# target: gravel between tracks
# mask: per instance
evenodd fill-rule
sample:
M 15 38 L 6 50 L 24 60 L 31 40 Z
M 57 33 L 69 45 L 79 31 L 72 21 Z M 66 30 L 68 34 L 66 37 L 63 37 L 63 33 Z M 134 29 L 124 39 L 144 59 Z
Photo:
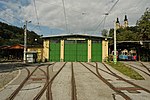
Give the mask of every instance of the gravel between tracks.
M 15 71 L 8 72 L 4 72 L 0 73 L 0 88 L 4 87 L 4 86 L 12 80 L 18 75 L 19 71 L 17 70 L 13 70 Z
M 67 63 L 60 73 L 58 75 L 54 80 L 52 84 L 52 92 L 53 100 L 71 100 L 71 63 Z M 56 67 L 55 70 L 57 70 Z
M 78 63 L 73 63 L 75 64 L 74 69 L 75 77 L 77 92 L 77 100 L 113 100 L 112 94 L 115 92 L 109 88 L 109 87 L 93 74 L 88 70 L 80 64 Z M 91 69 L 90 66 L 89 68 Z

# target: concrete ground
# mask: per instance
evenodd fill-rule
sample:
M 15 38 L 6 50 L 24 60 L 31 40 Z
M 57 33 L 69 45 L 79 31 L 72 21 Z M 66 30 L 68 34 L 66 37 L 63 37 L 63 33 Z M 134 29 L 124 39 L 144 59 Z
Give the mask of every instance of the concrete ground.
M 136 71 L 141 75 L 143 76 L 145 80 L 130 80 L 133 82 L 136 84 L 137 84 L 149 90 L 150 90 L 150 76 L 149 76 L 143 72 L 142 71 L 145 71 L 146 73 L 150 74 L 146 68 L 142 66 L 140 62 L 134 62 L 130 61 L 132 62 L 123 62 L 123 63 L 131 65 L 135 67 L 136 68 L 131 67 L 132 68 Z M 146 100 L 147 100 L 147 96 L 141 95 L 139 98 L 137 95 L 137 99 Z M 150 62 L 142 62 L 145 66 L 146 64 L 146 67 L 150 68 Z M 139 70 L 135 69 L 138 68 Z M 150 97 L 150 96 L 148 97 L 149 99 Z M 146 92 L 145 94 L 147 94 Z M 150 95 L 149 93 L 148 95 Z M 141 71 L 140 70 L 143 70 Z
M 84 66 L 77 62 L 73 62 L 74 69 L 74 73 L 76 85 L 77 95 L 77 100 L 114 100 L 114 96 L 116 100 L 124 100 L 123 98 L 108 86 L 101 80 L 93 74 L 87 69 Z M 52 89 L 51 87 L 52 92 L 53 100 L 71 100 L 71 64 L 69 61 L 66 65 L 54 80 L 52 84 Z M 34 82 L 31 80 L 23 87 L 21 91 L 14 100 L 32 100 L 35 95 L 39 92 L 44 85 L 45 84 L 45 80 L 43 79 L 42 81 L 38 81 Z M 16 74 L 16 76 L 19 75 L 14 81 L 8 84 L 5 88 L 0 91 L 0 100 L 5 100 L 19 85 L 24 79 L 27 75 L 27 71 L 23 68 L 24 69 L 20 69 L 20 74 Z M 117 78 L 109 74 L 108 73 L 110 73 L 102 64 L 103 63 L 98 63 L 98 67 L 103 70 L 99 70 L 100 75 L 109 81 L 114 87 L 133 87 L 133 85 L 127 83 L 117 79 Z M 141 75 L 145 77 L 145 80 L 137 80 L 131 79 L 114 69 L 110 66 L 108 66 L 110 69 L 118 75 L 139 85 L 149 90 L 150 90 L 150 77 L 145 75 L 140 71 L 135 70 L 141 74 Z M 127 95 L 133 100 L 149 100 L 150 96 L 150 94 L 142 90 L 138 90 L 139 93 L 131 93 L 125 90 L 120 90 L 123 92 Z M 64 63 L 65 62 L 58 62 L 53 66 L 49 67 L 50 78 L 52 78 L 61 67 Z M 123 62 L 126 63 L 131 64 L 136 67 L 140 68 L 143 70 L 146 71 L 142 66 L 142 69 L 139 62 Z M 33 78 L 40 77 L 44 77 L 43 73 L 39 70 L 31 77 Z M 96 72 L 95 68 L 89 65 L 84 63 L 84 64 L 94 72 L 96 73 Z M 46 100 L 46 93 L 44 93 L 44 94 L 40 100 Z M 30 66 L 28 68 L 33 71 L 34 67 L 35 66 Z M 39 67 L 46 71 L 46 66 L 43 66 Z M 143 63 L 149 67 L 149 63 Z M 94 65 L 96 64 L 94 63 L 90 63 Z M 107 71 L 107 73 L 105 72 L 103 71 Z

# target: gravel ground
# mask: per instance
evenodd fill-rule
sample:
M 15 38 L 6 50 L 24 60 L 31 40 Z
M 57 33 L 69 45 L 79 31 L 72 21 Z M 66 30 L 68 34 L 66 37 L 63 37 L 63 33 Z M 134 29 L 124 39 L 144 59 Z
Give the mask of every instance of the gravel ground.
M 142 90 L 136 90 L 141 93 L 129 93 L 128 91 L 124 90 L 121 91 L 123 92 L 130 97 L 131 97 L 132 100 L 149 100 L 150 96 L 149 93 L 146 92 Z M 150 90 L 150 83 L 149 79 L 145 80 L 137 80 L 131 79 L 129 80 L 140 86 Z M 112 80 L 114 81 L 109 81 L 116 87 L 133 87 L 133 86 L 123 81 L 117 80 Z M 140 63 L 135 62 L 124 62 L 126 63 L 130 63 L 131 64 L 132 63 L 132 65 L 138 68 L 144 69 L 144 67 L 142 67 L 141 68 Z M 127 77 L 123 77 L 125 76 L 121 74 L 117 74 L 120 76 L 127 79 L 128 81 L 128 78 Z M 112 66 L 111 68 L 114 72 L 115 71 L 115 73 L 118 71 L 113 70 Z M 141 73 L 143 72 L 139 71 L 138 72 L 142 75 Z M 111 67 L 109 66 L 108 66 L 109 68 Z M 102 66 L 101 67 L 102 69 Z
M 74 71 L 75 75 L 74 74 L 76 84 L 77 96 L 77 100 L 113 100 L 113 95 L 115 95 L 116 100 L 124 100 L 121 96 L 117 94 L 111 89 L 102 81 L 98 78 L 82 65 L 78 62 L 73 62 L 74 67 Z M 54 80 L 52 84 L 52 92 L 53 100 L 71 100 L 71 64 L 69 61 L 66 65 Z M 31 78 L 27 84 L 25 85 L 21 91 L 14 100 L 32 100 L 35 95 L 35 94 L 39 92 L 43 86 L 45 82 L 44 75 L 39 69 Z M 5 100 L 19 85 L 24 79 L 27 75 L 27 73 L 26 69 L 21 69 L 21 73 L 19 77 L 14 81 L 9 84 L 6 88 L 0 91 L 0 100 Z M 110 75 L 104 72 L 99 70 L 100 74 L 116 87 L 132 87 L 132 85 L 125 83 Z M 116 70 L 109 66 L 108 66 L 111 70 L 120 76 L 150 90 L 150 81 L 148 80 L 134 80 L 122 74 Z M 127 91 L 123 90 L 121 91 L 128 95 L 134 100 L 149 100 L 150 96 L 149 94 L 141 90 L 137 90 L 142 93 L 130 93 Z M 65 62 L 58 62 L 53 66 L 49 67 L 50 77 L 51 79 L 61 67 L 64 63 Z M 0 74 L 0 83 L 3 84 L 4 80 L 6 80 L 5 76 L 9 79 L 15 75 L 14 77 L 18 74 L 18 70 L 7 73 L 9 72 L 1 73 Z M 100 63 L 98 63 L 98 67 L 108 72 L 110 72 Z M 89 68 L 96 73 L 96 72 L 95 68 L 90 66 L 90 65 L 83 63 Z M 35 81 L 31 80 L 38 77 L 39 78 L 43 78 L 41 82 L 37 80 Z M 40 100 L 46 100 L 46 91 Z M 40 68 L 46 71 L 46 66 L 41 66 Z M 139 63 L 135 63 L 136 68 L 137 67 L 141 67 Z M 31 71 L 32 70 L 36 67 L 32 67 L 30 66 L 28 67 Z M 94 63 L 90 63 L 94 65 L 96 64 Z M 9 77 L 7 76 L 5 75 L 9 75 Z M 4 79 L 3 81 L 1 80 Z
M 109 87 L 93 74 L 88 70 L 80 64 L 78 63 L 74 63 L 75 79 L 76 83 L 77 95 L 77 100 L 113 100 L 112 94 L 114 94 L 114 91 L 109 88 Z M 94 69 L 93 70 L 94 72 Z
M 35 98 L 35 94 L 36 94 L 41 90 L 44 85 L 44 83 L 31 83 L 33 84 L 29 84 L 23 87 L 23 88 L 15 98 L 14 100 L 33 100 L 34 96 Z
M 31 100 L 33 99 L 30 99 L 34 97 L 36 93 L 38 93 L 41 88 L 42 88 L 43 84 L 44 81 L 45 83 L 45 79 L 43 82 L 40 82 L 29 80 L 24 86 L 23 88 L 18 94 L 15 98 L 15 100 L 21 100 L 19 99 L 24 100 Z M 8 85 L 7 87 L 0 92 L 0 96 L 1 98 L 0 100 L 4 100 L 10 96 L 17 87 L 18 89 L 19 84 L 26 78 L 27 74 L 27 70 L 24 68 L 22 68 L 21 71 L 21 73 L 17 79 L 9 84 Z M 43 73 L 38 69 L 32 77 L 33 78 L 40 77 L 44 77 Z M 35 66 L 31 67 L 32 66 L 28 66 L 28 69 L 32 70 L 31 71 L 35 69 Z M 10 77 L 12 76 L 8 76 L 8 78 Z
M 12 80 L 18 75 L 19 71 L 17 70 L 14 71 L 10 72 L 0 73 L 0 84 L 2 88 L 3 87 L 2 89 L 1 87 L 0 95 L 0 100 L 5 100 L 14 90 L 15 89 L 19 86 L 17 85 L 11 85 L 11 86 L 7 84 Z M 9 86 L 6 86 L 7 85 Z M 7 87 L 4 87 L 5 86 Z
M 107 73 L 100 70 L 99 69 L 100 74 L 112 84 L 114 85 L 112 86 L 119 87 L 134 87 L 134 86 L 123 81 L 119 80 L 117 80 L 119 79 L 109 74 L 107 74 Z M 105 68 L 107 67 L 103 67 L 105 66 L 100 63 L 98 63 L 98 67 L 110 73 L 112 73 L 110 71 Z M 123 79 L 125 75 L 121 75 L 123 77 Z M 117 72 L 117 71 L 116 70 L 116 72 Z M 120 75 L 119 75 L 119 76 L 120 76 Z
M 18 70 L 13 70 L 15 71 L 5 72 L 1 72 L 0 75 L 0 88 L 4 87 L 4 86 L 17 76 L 19 72 Z
M 150 62 L 142 62 L 142 63 L 150 69 Z
M 71 100 L 71 63 L 67 63 L 66 65 L 54 80 L 52 84 L 52 92 L 53 100 Z
M 146 68 L 142 66 L 139 62 L 123 62 L 123 63 L 131 65 L 135 67 L 136 67 L 136 68 L 132 68 L 134 67 L 128 66 L 130 67 L 136 71 L 142 76 L 143 76 L 145 80 L 150 80 L 150 76 L 149 76 L 143 72 L 139 70 L 137 70 L 140 69 L 150 74 Z M 137 68 L 138 68 L 139 69 L 135 69 Z
M 46 77 L 44 73 L 39 69 L 37 69 L 27 82 L 23 87 L 19 93 L 17 95 L 14 100 L 21 100 L 19 99 L 26 100 L 33 100 L 33 99 L 36 95 L 43 87 L 46 81 Z M 34 71 L 35 67 L 35 66 L 31 67 L 28 67 L 28 69 L 32 72 L 33 69 Z M 46 70 L 46 66 L 40 66 L 40 68 L 44 70 L 45 72 Z M 43 80 L 35 80 L 38 78 L 39 78 Z

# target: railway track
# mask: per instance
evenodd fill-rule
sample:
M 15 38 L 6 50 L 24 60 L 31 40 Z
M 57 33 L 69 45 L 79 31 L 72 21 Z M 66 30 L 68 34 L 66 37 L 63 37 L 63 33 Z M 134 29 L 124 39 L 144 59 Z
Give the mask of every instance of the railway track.
M 72 88 L 72 100 L 77 100 L 77 96 L 76 87 L 74 74 L 73 61 L 71 64 L 71 72 L 72 76 L 71 80 Z
M 107 81 L 108 80 L 101 76 L 101 75 L 98 70 L 98 66 L 96 62 L 96 66 L 92 65 L 92 66 L 96 68 L 96 73 L 89 68 L 85 65 L 82 63 L 81 64 L 86 68 L 92 73 L 96 76 L 101 80 L 108 86 L 118 94 L 122 96 L 123 98 L 127 100 L 131 100 L 131 98 L 124 93 L 120 91 L 122 90 L 120 90 L 116 89 L 111 83 Z M 113 95 L 114 100 L 115 100 L 115 98 Z M 91 65 L 91 64 L 90 63 L 90 65 Z
M 103 64 L 109 71 L 115 75 L 115 77 L 119 78 L 121 80 L 130 84 L 134 86 L 135 90 L 139 90 L 137 89 L 141 90 L 146 91 L 144 92 L 150 93 L 150 90 L 149 90 L 138 85 L 128 80 L 127 80 L 124 78 L 116 74 L 106 66 L 107 65 L 103 63 Z M 128 89 L 127 87 L 126 89 Z M 124 89 L 125 89 L 125 88 L 124 87 Z M 132 89 L 133 89 L 133 88 L 132 87 Z
M 137 70 L 145 74 L 145 75 L 147 75 L 148 77 L 150 77 L 150 69 L 145 65 L 141 62 L 138 63 L 138 66 L 136 64 L 133 63 L 133 64 L 132 63 L 126 63 L 124 62 L 124 64 L 128 65 L 130 67 Z M 145 68 L 144 70 L 143 68 Z M 139 66 L 139 67 L 138 67 Z
M 149 76 L 150 76 L 150 74 L 143 70 L 134 66 L 130 64 L 125 64 L 129 66 L 142 72 Z M 148 69 L 146 66 L 145 67 L 147 69 Z M 143 65 L 142 66 L 144 67 Z
M 95 65 L 88 63 L 87 64 L 95 68 L 96 69 L 96 73 L 91 70 L 91 69 L 87 67 L 82 63 L 83 66 L 85 67 L 94 74 L 105 83 L 112 89 L 117 93 L 115 94 L 117 94 L 121 95 L 124 99 L 129 100 L 131 100 L 130 96 L 126 95 L 126 94 L 122 92 L 120 92 L 125 90 L 128 91 L 130 94 L 130 92 L 133 93 L 141 93 L 137 91 L 139 90 L 142 91 L 144 91 L 149 94 L 150 92 L 150 90 L 147 89 L 142 87 L 143 86 L 140 86 L 128 80 L 127 80 L 124 78 L 118 75 L 111 70 L 106 66 L 107 65 L 103 63 L 103 64 L 107 70 L 107 71 L 100 68 L 98 68 L 98 64 L 96 62 L 96 65 Z M 133 87 L 122 87 L 124 86 L 119 87 L 113 86 L 114 85 L 110 83 L 108 79 L 105 79 L 105 77 L 101 76 L 102 75 L 98 72 L 100 71 L 104 72 L 116 78 L 116 80 L 119 80 L 123 82 L 131 85 Z M 115 100 L 115 96 L 116 95 L 112 94 L 114 99 Z
M 52 84 L 48 85 L 46 94 L 47 100 L 52 100 L 52 94 L 51 89 L 51 85 Z M 47 78 L 46 82 L 48 83 L 50 79 L 49 70 L 49 66 L 45 69 L 47 69 Z M 55 64 L 51 65 L 54 66 L 54 65 Z
M 76 63 L 76 64 L 72 62 L 70 63 L 61 63 L 57 69 L 57 64 L 55 69 L 51 74 L 51 69 L 55 64 L 54 62 L 52 65 L 44 66 L 40 65 L 30 70 L 27 68 L 26 67 L 27 74 L 26 78 L 23 81 L 19 86 L 6 100 L 23 99 L 27 100 L 27 98 L 21 97 L 22 93 L 20 93 L 20 91 L 24 91 L 29 95 L 33 97 L 29 99 L 36 100 L 53 100 L 53 98 L 56 99 L 56 97 L 59 93 L 55 91 L 53 91 L 54 92 L 52 96 L 52 84 L 53 82 L 53 84 L 56 82 L 53 80 L 57 80 L 56 83 L 54 86 L 56 87 L 57 85 L 58 87 L 60 86 L 56 84 L 60 82 L 63 84 L 65 84 L 62 82 L 69 83 L 71 78 L 71 83 L 68 84 L 69 88 L 68 88 L 64 90 L 63 88 L 63 91 L 70 91 L 65 93 L 64 94 L 69 97 L 68 98 L 70 97 L 71 100 L 76 100 L 81 97 L 82 98 L 81 94 L 80 94 L 82 90 L 79 89 L 79 90 L 77 94 L 76 85 L 76 81 L 77 83 L 77 89 L 78 89 L 80 85 L 79 86 L 80 81 L 78 79 L 82 79 L 79 74 L 76 78 L 78 78 L 75 80 L 75 73 L 78 73 L 78 70 L 81 70 L 79 66 L 76 70 L 76 66 L 78 66 L 78 64 L 85 67 L 85 68 L 83 68 L 81 68 L 84 72 L 85 69 L 89 69 L 85 71 L 87 76 L 88 75 L 90 75 L 88 73 L 95 75 L 97 78 L 98 76 L 97 80 L 101 80 L 101 83 L 108 86 L 107 89 L 112 92 L 108 95 L 109 97 L 114 99 L 114 100 L 118 100 L 118 98 L 121 98 L 127 100 L 132 100 L 132 93 L 143 93 L 144 90 L 144 93 L 150 94 L 150 90 L 147 89 L 142 87 L 142 85 L 140 86 L 122 77 L 114 72 L 104 63 L 100 64 L 102 63 Z M 35 76 L 37 75 L 41 77 L 38 81 L 34 81 L 33 84 L 34 86 L 34 82 L 42 82 L 42 83 L 41 87 L 32 91 L 33 95 L 29 93 L 26 92 L 28 92 L 26 88 L 23 86 L 26 86 L 32 82 L 31 80 L 40 77 Z M 69 76 L 68 81 L 62 79 L 64 79 L 63 77 L 67 74 L 64 72 L 68 72 L 71 73 L 66 76 Z M 122 83 L 126 85 L 121 85 L 120 86 L 120 82 L 124 82 Z M 59 88 L 53 88 L 54 90 L 61 89 Z M 116 82 L 118 83 L 118 85 L 114 84 L 112 84 Z M 97 83 L 97 87 L 98 86 L 102 84 Z M 70 93 L 70 95 L 66 95 L 66 93 Z M 40 81 L 41 78 L 44 81 Z M 58 77 L 58 79 L 54 79 L 57 77 Z M 60 81 L 60 76 L 62 80 Z M 77 99 L 77 95 L 78 93 L 78 98 Z M 110 96 L 111 94 L 113 96 L 111 97 Z M 65 86 L 64 85 L 60 85 L 61 86 Z M 39 72 L 36 71 L 37 69 Z M 30 80 L 29 82 L 26 81 Z M 81 71 L 80 71 L 81 73 L 83 72 Z M 44 78 L 42 76 L 43 74 Z M 95 76 L 91 77 L 94 78 L 94 77 Z M 141 95 L 136 95 L 139 96 Z M 63 68 L 63 72 L 62 70 Z
M 147 70 L 150 74 L 150 68 L 147 67 L 144 63 L 140 62 L 142 66 L 146 69 L 147 69 Z
M 47 82 L 41 90 L 33 99 L 34 100 L 39 100 L 42 96 L 46 90 L 46 88 L 47 90 L 49 86 L 49 91 L 51 87 L 51 85 L 53 81 L 60 72 L 64 67 L 66 64 L 65 62 L 62 66 L 52 78 Z M 51 97 L 48 97 L 50 100 L 52 99 L 52 96 L 51 94 Z M 50 90 L 49 92 L 50 94 Z M 51 98 L 51 99 L 50 99 L 50 98 Z
M 38 68 L 44 64 L 39 64 L 41 65 L 36 66 L 36 68 L 33 68 L 35 69 L 31 72 L 28 68 L 24 68 L 27 70 L 27 76 L 26 77 L 21 83 L 18 87 L 6 100 L 14 100 L 14 99 L 21 90 L 23 87 L 31 77 L 36 71 L 38 69 L 43 72 L 46 77 L 47 75 L 46 76 L 47 73 L 45 71 L 40 68 Z M 48 66 L 49 66 L 49 65 L 48 64 Z

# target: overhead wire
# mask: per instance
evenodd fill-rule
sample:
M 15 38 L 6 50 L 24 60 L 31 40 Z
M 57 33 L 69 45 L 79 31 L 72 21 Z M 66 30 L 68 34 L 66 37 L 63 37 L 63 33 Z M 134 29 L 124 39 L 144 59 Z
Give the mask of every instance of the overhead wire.
M 110 13 L 119 1 L 120 0 L 117 0 L 114 4 L 110 9 L 108 12 L 109 15 Z
M 104 17 L 97 26 L 94 31 L 98 31 L 97 30 L 101 25 L 103 23 L 107 16 L 104 16 Z
M 0 18 L 0 20 L 1 20 L 11 25 L 14 25 L 4 19 Z
M 48 5 L 51 5 L 60 7 L 64 8 L 62 7 L 64 6 L 59 4 L 60 2 L 51 3 L 43 1 L 38 0 L 38 2 L 40 2 L 44 3 Z M 75 12 L 78 13 L 84 13 L 86 12 L 81 12 L 77 10 L 73 10 L 75 9 L 73 7 L 69 7 L 69 9 L 67 9 Z M 62 3 L 62 2 L 61 1 L 61 3 Z M 66 10 L 66 7 L 65 8 Z M 73 9 L 70 9 L 71 8 Z
M 117 0 L 110 9 L 111 10 L 108 10 L 107 14 L 106 12 L 104 18 L 102 19 L 95 29 L 96 32 L 97 30 L 101 25 L 103 22 L 105 23 L 106 18 L 110 13 L 119 1 L 120 0 Z
M 68 32 L 68 25 L 66 12 L 65 4 L 64 0 L 62 0 L 63 7 L 65 20 L 65 24 L 66 32 Z
M 15 17 L 12 15 L 6 12 L 5 12 L 6 14 L 17 20 L 21 22 L 22 25 L 23 23 L 23 21 L 19 19 L 16 17 Z M 0 8 L 1 11 L 6 11 L 4 10 L 6 9 Z
M 36 5 L 35 0 L 33 0 L 33 3 L 35 11 L 36 17 L 40 31 L 41 31 L 39 20 L 38 13 L 37 14 L 37 9 Z
M 103 26 L 103 30 L 105 28 L 105 24 L 106 20 L 107 17 L 105 17 Z

